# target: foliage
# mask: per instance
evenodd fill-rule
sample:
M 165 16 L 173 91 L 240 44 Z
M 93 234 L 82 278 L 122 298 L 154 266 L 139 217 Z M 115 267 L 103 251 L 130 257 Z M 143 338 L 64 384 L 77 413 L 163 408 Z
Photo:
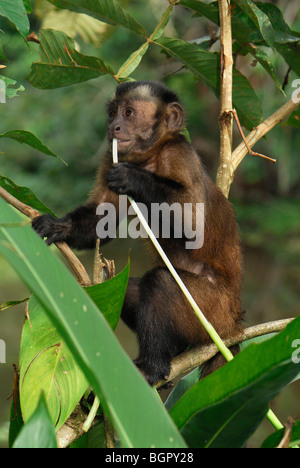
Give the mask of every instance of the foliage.
M 263 343 L 251 345 L 219 371 L 199 383 L 197 373 L 185 381 L 184 392 L 175 387 L 166 410 L 153 390 L 146 383 L 118 343 L 112 331 L 118 321 L 129 273 L 129 267 L 112 280 L 85 291 L 76 282 L 73 277 L 29 227 L 24 225 L 23 218 L 0 199 L 0 252 L 13 266 L 32 292 L 22 338 L 20 360 L 20 400 L 22 416 L 18 416 L 24 428 L 15 431 L 9 442 L 15 447 L 55 447 L 54 433 L 67 419 L 89 385 L 100 399 L 102 408 L 109 418 L 123 447 L 242 447 L 267 414 L 269 401 L 298 376 L 300 369 L 299 363 L 293 359 L 293 341 L 300 337 L 299 318 L 277 336 Z M 121 64 L 98 56 L 98 48 L 93 56 L 79 50 L 76 42 L 63 31 L 42 28 L 38 35 L 39 44 L 26 43 L 34 51 L 38 50 L 39 60 L 33 62 L 27 80 L 34 88 L 52 90 L 108 76 L 120 82 L 138 76 L 138 68 L 149 54 L 159 52 L 172 59 L 195 79 L 202 83 L 218 98 L 220 91 L 220 55 L 212 47 L 217 39 L 213 37 L 191 41 L 165 35 L 165 31 L 176 11 L 185 7 L 197 17 L 203 17 L 219 25 L 218 2 L 207 3 L 194 0 L 170 1 L 151 33 L 116 0 L 48 0 L 60 11 L 84 14 L 106 25 L 122 27 L 112 34 L 112 40 L 120 41 L 124 30 L 133 37 L 135 47 Z M 274 51 L 288 64 L 292 73 L 300 74 L 300 33 L 294 31 L 287 25 L 279 8 L 271 3 L 234 0 L 232 18 L 235 58 L 244 58 L 248 54 L 261 64 L 267 76 L 272 79 L 282 100 L 283 91 L 275 65 Z M 233 83 L 233 100 L 243 126 L 250 131 L 263 120 L 262 101 L 245 75 L 235 65 Z M 32 9 L 29 1 L 1 2 L 0 14 L 10 20 L 25 41 L 30 29 L 28 15 Z M 0 185 L 21 201 L 43 212 L 51 211 L 27 187 L 20 187 L 7 177 L 0 176 Z M 58 157 L 32 133 L 22 130 L 12 130 L 0 136 L 17 140 L 50 156 Z M 5 84 L 5 98 L 10 99 L 25 89 L 10 78 L 0 76 Z M 97 443 L 103 445 L 105 436 L 102 420 Z M 279 434 L 266 442 L 266 446 L 277 446 Z M 0 38 L 0 60 L 7 59 Z M 296 112 L 287 123 L 298 126 Z M 291 443 L 299 443 L 297 425 Z

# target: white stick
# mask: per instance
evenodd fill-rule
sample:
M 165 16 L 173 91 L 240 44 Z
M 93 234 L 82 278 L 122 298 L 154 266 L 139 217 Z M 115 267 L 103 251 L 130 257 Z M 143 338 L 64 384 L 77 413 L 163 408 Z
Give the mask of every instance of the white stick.
M 165 263 L 167 267 L 188 301 L 205 329 L 227 361 L 233 360 L 233 356 L 230 350 L 226 346 L 211 324 L 206 318 L 198 306 L 178 274 L 156 238 L 154 234 L 136 203 L 129 195 L 128 199 L 141 223 L 155 247 Z M 118 163 L 118 158 L 117 139 L 113 139 L 113 163 Z

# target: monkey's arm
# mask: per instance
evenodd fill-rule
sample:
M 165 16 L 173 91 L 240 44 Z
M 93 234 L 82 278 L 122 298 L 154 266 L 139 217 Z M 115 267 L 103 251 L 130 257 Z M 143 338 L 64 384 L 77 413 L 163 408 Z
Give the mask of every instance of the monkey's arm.
M 38 217 L 32 223 L 32 225 L 35 230 L 42 238 L 47 237 L 47 244 L 49 245 L 53 243 L 65 241 L 69 246 L 78 249 L 90 249 L 95 246 L 97 237 L 96 232 L 97 217 L 96 214 L 96 204 L 91 203 L 86 205 L 78 207 L 73 211 L 61 218 L 55 218 L 49 214 Z
M 104 158 L 98 171 L 95 186 L 91 193 L 87 202 L 83 205 L 78 207 L 60 219 L 47 214 L 35 219 L 32 223 L 33 229 L 43 238 L 47 238 L 47 244 L 49 245 L 53 243 L 65 241 L 70 247 L 80 250 L 85 249 L 91 249 L 95 247 L 97 238 L 96 227 L 98 222 L 102 216 L 96 215 L 97 206 L 102 203 L 110 203 L 114 205 L 118 214 L 118 196 L 107 188 L 106 179 L 107 170 L 112 166 L 111 155 L 107 154 Z M 102 245 L 110 239 L 108 238 L 100 240 Z M 118 216 L 116 218 L 116 226 L 118 223 Z
M 126 162 L 116 164 L 108 171 L 106 180 L 109 189 L 114 192 L 121 195 L 125 194 L 133 197 L 138 202 L 144 203 L 147 205 L 151 203 L 159 203 L 167 201 L 171 202 L 183 189 L 183 185 L 178 181 L 176 181 L 171 178 L 163 177 L 149 171 L 141 168 L 134 164 Z

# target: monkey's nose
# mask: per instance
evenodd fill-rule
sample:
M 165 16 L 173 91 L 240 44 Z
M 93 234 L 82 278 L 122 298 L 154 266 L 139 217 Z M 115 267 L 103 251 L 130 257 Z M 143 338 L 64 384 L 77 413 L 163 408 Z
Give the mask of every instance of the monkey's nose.
M 119 125 L 115 127 L 115 132 L 120 132 L 121 131 L 121 127 Z

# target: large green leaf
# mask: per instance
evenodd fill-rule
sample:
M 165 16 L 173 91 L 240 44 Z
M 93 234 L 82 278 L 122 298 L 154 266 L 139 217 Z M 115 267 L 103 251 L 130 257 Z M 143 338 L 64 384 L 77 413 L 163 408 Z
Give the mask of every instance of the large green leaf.
M 300 335 L 300 317 L 289 324 L 285 330 L 273 338 L 259 344 L 252 344 L 243 351 L 231 362 L 193 386 L 173 407 L 170 413 L 189 445 L 191 447 L 238 448 L 243 446 L 249 437 L 255 430 L 268 411 L 268 403 L 289 383 L 298 375 L 300 368 L 300 363 L 293 362 L 293 343 Z
M 32 64 L 31 74 L 26 79 L 34 86 L 41 89 L 52 89 L 71 85 L 77 83 L 83 82 L 107 74 L 114 75 L 114 72 L 109 64 L 99 58 L 80 54 L 75 48 L 74 41 L 61 31 L 47 30 L 40 30 L 40 61 Z
M 20 401 L 23 418 L 26 423 L 35 410 L 41 395 L 45 395 L 49 412 L 52 422 L 58 429 L 67 419 L 83 395 L 88 385 L 87 381 L 62 337 L 50 319 L 37 300 L 33 296 L 28 305 L 28 317 L 25 321 L 22 334 L 20 354 Z
M 12 22 L 25 40 L 28 34 L 30 26 L 28 18 L 24 4 L 22 0 L 1 0 L 0 7 L 0 15 L 8 18 Z
M 65 8 L 75 12 L 87 14 L 101 21 L 111 24 L 118 24 L 142 36 L 147 36 L 142 26 L 137 23 L 119 4 L 116 0 L 49 0 L 51 3 L 60 8 Z
M 268 437 L 264 442 L 261 448 L 276 448 L 280 443 L 284 436 L 285 430 L 286 429 L 282 429 L 278 431 L 277 431 L 269 436 Z M 292 429 L 289 445 L 291 447 L 295 447 L 296 445 L 300 446 L 300 421 L 297 421 L 294 425 Z
M 281 86 L 270 58 L 266 52 L 260 47 L 255 44 L 255 42 L 251 41 L 251 37 L 255 34 L 260 37 L 259 29 L 256 26 L 237 6 L 232 12 L 232 37 L 238 41 L 236 47 L 239 52 L 237 53 L 250 53 L 264 68 L 269 74 L 275 82 L 278 88 L 282 90 Z M 219 11 L 218 2 L 213 2 L 208 4 L 194 0 L 182 0 L 181 4 L 193 10 L 198 14 L 207 18 L 219 25 Z
M 0 176 L 0 186 L 16 198 L 27 205 L 43 213 L 49 213 L 55 216 L 53 212 L 40 201 L 33 192 L 29 188 L 16 185 L 12 180 L 4 176 Z
M 196 45 L 177 39 L 162 37 L 154 42 L 164 49 L 168 53 L 176 58 L 186 66 L 191 72 L 208 86 L 215 94 L 219 99 L 220 91 L 220 63 L 219 55 L 201 49 Z M 259 124 L 262 120 L 262 112 L 260 103 L 258 98 L 252 87 L 246 77 L 236 70 L 234 70 L 233 79 L 233 104 L 239 115 L 240 120 L 246 128 L 251 129 Z
M 29 420 L 25 426 L 24 425 L 14 443 L 13 448 L 57 448 L 57 443 L 54 428 L 48 413 L 47 406 L 43 394 L 40 399 L 37 407 L 34 413 Z
M 86 291 L 91 298 L 104 315 L 107 321 L 113 330 L 115 330 L 119 320 L 123 303 L 129 275 L 129 262 L 123 272 L 108 281 L 85 288 Z
M 54 157 L 60 160 L 66 165 L 67 165 L 65 162 L 54 153 L 45 145 L 33 134 L 30 132 L 23 130 L 13 130 L 9 131 L 4 134 L 0 134 L 0 139 L 3 138 L 8 138 L 13 139 L 17 141 L 22 144 L 26 144 L 37 150 L 42 152 L 47 155 Z
M 251 0 L 233 0 L 233 4 L 234 3 L 239 6 L 242 11 L 251 19 L 258 28 L 261 34 L 268 46 L 271 47 L 274 51 L 275 47 L 275 32 L 270 21 L 268 17 L 262 10 L 257 7 L 256 3 Z
M 110 417 L 123 447 L 185 447 L 185 443 L 155 392 L 146 382 L 122 348 L 104 317 L 85 291 L 79 285 L 71 274 L 29 226 L 17 227 L 4 227 L 3 224 L 20 224 L 21 216 L 0 198 L 0 251 L 16 270 L 41 303 L 54 324 L 63 337 L 89 382 L 98 396 L 105 410 Z

